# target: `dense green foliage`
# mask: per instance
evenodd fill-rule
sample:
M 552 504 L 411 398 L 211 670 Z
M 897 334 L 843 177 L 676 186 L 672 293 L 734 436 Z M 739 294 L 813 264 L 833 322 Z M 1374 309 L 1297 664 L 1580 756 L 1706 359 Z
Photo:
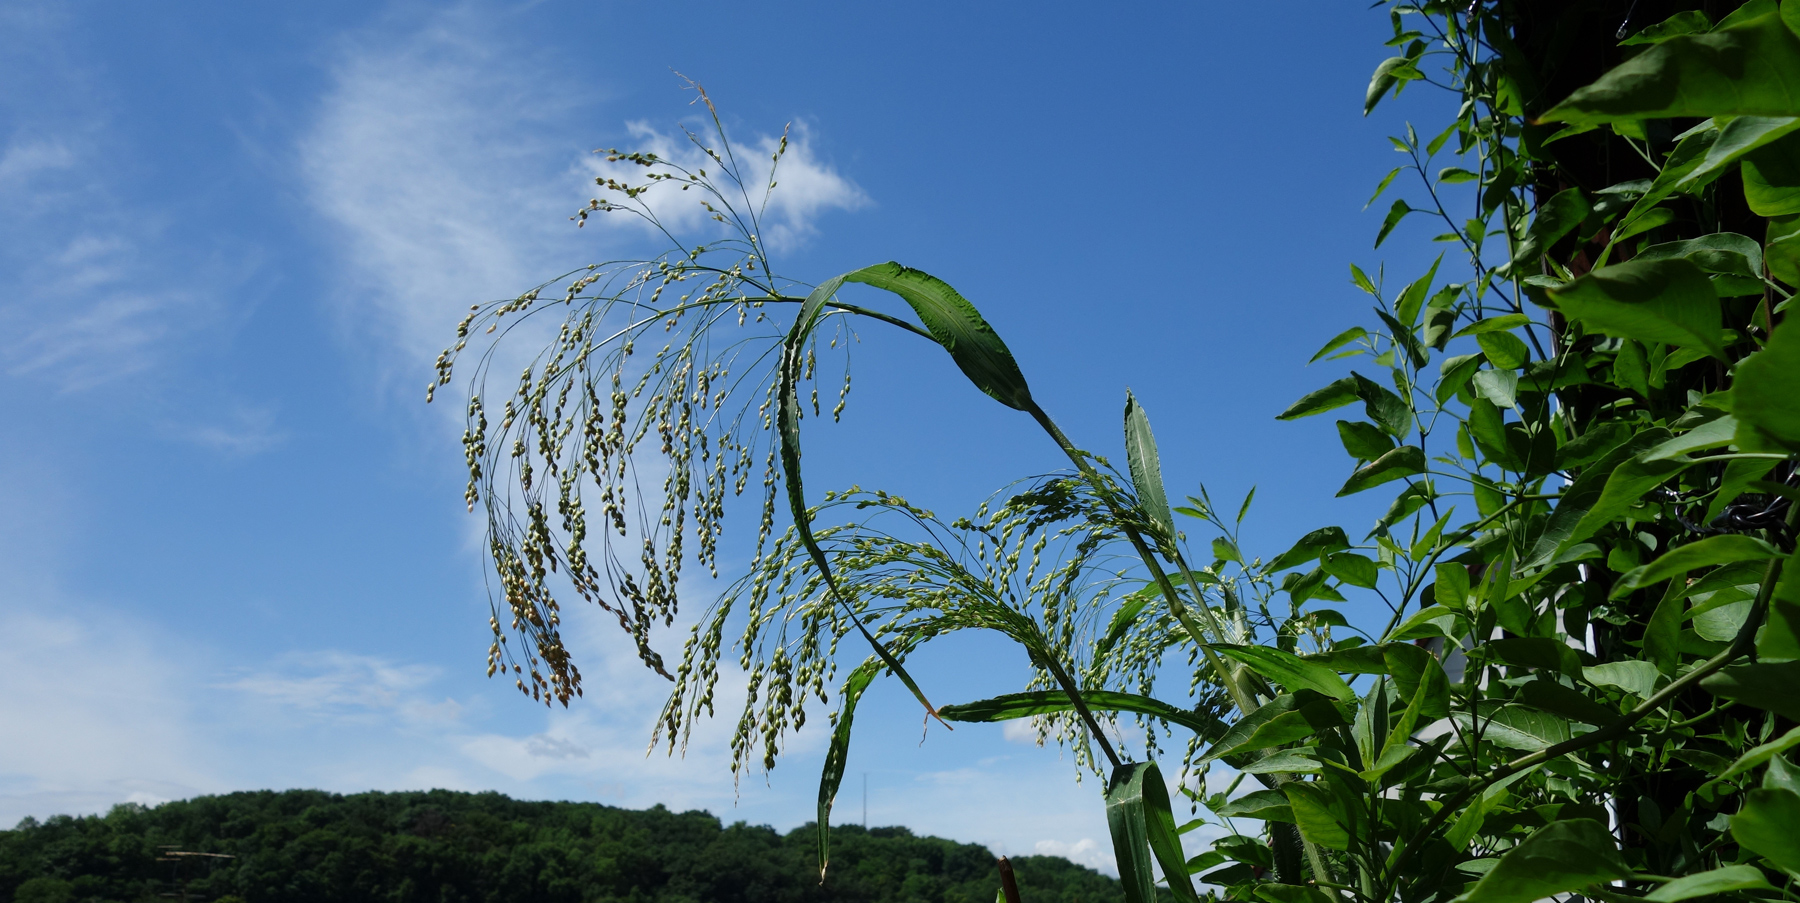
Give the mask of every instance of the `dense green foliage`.
M 834 827 L 835 867 L 822 885 L 812 853 L 814 829 L 809 825 L 786 834 L 740 822 L 727 826 L 708 813 L 621 809 L 590 803 L 517 801 L 495 793 L 472 794 L 444 791 L 344 795 L 297 790 L 232 793 L 148 807 L 123 804 L 104 816 L 54 818 L 0 833 L 0 900 L 36 903 L 145 900 L 180 889 L 172 878 L 185 878 L 192 900 L 238 898 L 249 903 L 425 903 L 598 903 L 603 900 L 642 903 L 990 903 L 999 881 L 995 858 L 985 847 L 914 835 L 904 828 Z M 1033 902 L 1090 903 L 1117 898 L 1117 881 L 1057 857 L 1032 856 L 1013 860 L 1021 885 Z M 178 867 L 157 860 L 164 846 L 237 858 L 186 861 Z
M 562 332 L 503 393 L 498 423 L 489 423 L 485 353 L 470 388 L 468 503 L 485 503 L 499 584 L 489 671 L 508 666 L 533 700 L 569 702 L 581 684 L 556 631 L 570 589 L 615 613 L 648 664 L 675 681 L 659 736 L 676 746 L 714 709 L 721 668 L 744 667 L 749 677 L 734 740 L 737 767 L 773 767 L 784 737 L 839 688 L 818 813 L 827 822 L 863 689 L 883 673 L 900 678 L 932 715 L 966 722 L 1026 718 L 1109 778 L 1104 800 L 1128 900 L 1149 900 L 1158 876 L 1180 900 L 1197 901 L 1192 874 L 1234 898 L 1283 903 L 1528 903 L 1562 894 L 1668 903 L 1718 894 L 1795 901 L 1800 855 L 1800 573 L 1794 532 L 1800 497 L 1800 330 L 1788 309 L 1800 280 L 1800 0 L 1640 3 L 1635 0 L 1430 0 L 1384 3 L 1393 35 L 1366 91 L 1365 112 L 1411 89 L 1448 91 L 1443 120 L 1389 138 L 1400 158 L 1369 202 L 1390 198 L 1373 244 L 1420 238 L 1438 260 L 1391 282 L 1377 260 L 1349 269 L 1371 312 L 1313 356 L 1343 373 L 1278 415 L 1291 421 L 1336 410 L 1346 475 L 1339 496 L 1381 492 L 1387 511 L 1365 530 L 1322 524 L 1285 551 L 1242 549 L 1238 533 L 1253 500 L 1218 508 L 1203 487 L 1172 506 L 1146 411 L 1125 396 L 1123 470 L 1071 440 L 1054 423 L 994 328 L 942 279 L 889 262 L 809 284 L 775 275 L 756 217 L 775 181 L 739 164 L 721 130 L 704 167 L 616 151 L 608 159 L 642 176 L 604 179 L 589 209 L 658 218 L 655 204 L 694 191 L 734 234 L 647 260 L 598 264 L 468 315 L 433 387 L 446 384 L 471 332 L 552 310 Z M 816 506 L 801 485 L 801 422 L 821 418 L 820 379 L 847 358 L 853 327 L 878 321 L 937 343 L 981 393 L 1030 417 L 1069 457 L 1070 471 L 1007 488 L 968 517 L 946 520 L 889 492 L 827 491 Z M 989 630 L 1018 644 L 1037 672 L 1019 693 L 935 709 L 905 666 L 906 654 L 944 633 Z M 675 618 L 685 536 L 711 567 L 728 495 L 762 484 L 756 559 L 692 629 L 672 674 L 654 644 Z M 1158 762 L 1180 759 L 1179 789 L 1211 814 L 1178 827 Z M 1210 820 L 1228 835 L 1189 861 L 1181 835 Z M 660 452 L 661 493 L 635 496 L 637 460 Z M 1385 623 L 1354 623 L 1333 605 L 1354 600 L 1385 609 Z M 1124 715 L 1152 729 L 1135 751 L 1107 724 Z M 1220 764 L 1239 774 L 1231 793 L 1208 793 L 1203 775 Z M 841 641 L 875 652 L 839 681 Z M 1277 236 L 1264 266 L 1279 268 L 1294 239 Z

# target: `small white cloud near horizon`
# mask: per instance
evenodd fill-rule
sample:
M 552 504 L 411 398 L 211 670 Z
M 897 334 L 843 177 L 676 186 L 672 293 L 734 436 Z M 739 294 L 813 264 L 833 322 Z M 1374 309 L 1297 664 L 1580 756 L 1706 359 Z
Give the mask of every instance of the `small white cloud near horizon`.
M 452 725 L 459 721 L 464 705 L 448 697 L 437 699 L 423 689 L 438 678 L 442 670 L 432 666 L 393 663 L 385 659 L 330 650 L 281 655 L 272 668 L 255 671 L 218 686 L 253 696 L 267 703 L 321 718 L 361 721 L 384 720 L 398 716 L 406 724 Z

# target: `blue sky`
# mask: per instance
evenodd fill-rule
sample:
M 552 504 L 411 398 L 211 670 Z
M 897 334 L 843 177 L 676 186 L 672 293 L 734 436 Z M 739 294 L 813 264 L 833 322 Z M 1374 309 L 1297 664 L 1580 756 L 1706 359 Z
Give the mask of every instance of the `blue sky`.
M 569 616 L 588 695 L 570 710 L 546 713 L 482 674 L 488 638 L 477 519 L 463 509 L 459 408 L 421 403 L 431 364 L 469 303 L 508 296 L 581 262 L 652 250 L 641 232 L 605 226 L 576 231 L 566 217 L 590 196 L 589 150 L 658 140 L 699 119 L 673 69 L 704 82 L 744 144 L 795 126 L 782 270 L 808 282 L 889 258 L 941 275 L 979 306 L 1015 350 L 1040 400 L 1080 443 L 1114 453 L 1127 386 L 1153 415 L 1173 493 L 1205 481 L 1219 499 L 1261 486 L 1248 540 L 1266 556 L 1324 523 L 1366 524 L 1373 504 L 1330 499 L 1350 467 L 1328 419 L 1281 425 L 1272 415 L 1339 372 L 1303 364 L 1317 346 L 1367 311 L 1345 274 L 1351 260 L 1374 272 L 1379 210 L 1361 207 L 1395 157 L 1387 142 L 1415 97 L 1362 118 L 1361 96 L 1389 28 L 1385 16 L 1353 2 L 1290 4 L 1030 4 L 216 3 L 0 3 L 0 364 L 0 627 L 8 641 L 0 659 L 0 821 L 260 787 L 495 789 L 518 796 L 696 808 L 787 829 L 811 819 L 823 739 L 814 721 L 773 774 L 732 786 L 724 723 L 700 734 L 684 760 L 642 754 L 663 690 L 591 610 Z M 915 704 L 894 686 L 878 686 L 863 706 L 839 818 L 856 821 L 866 771 L 871 822 L 1104 865 L 1109 857 L 1097 783 L 1075 784 L 1068 759 L 993 726 L 921 733 Z M 936 351 L 906 337 L 865 330 L 855 394 L 842 426 L 808 433 L 810 487 L 884 486 L 941 511 L 964 511 L 1004 483 L 1063 463 L 1026 419 L 979 396 Z M 1021 655 L 972 637 L 919 656 L 916 674 L 941 703 L 1007 691 L 1027 676 Z M 1398 285 L 1424 269 L 1420 242 L 1389 243 Z

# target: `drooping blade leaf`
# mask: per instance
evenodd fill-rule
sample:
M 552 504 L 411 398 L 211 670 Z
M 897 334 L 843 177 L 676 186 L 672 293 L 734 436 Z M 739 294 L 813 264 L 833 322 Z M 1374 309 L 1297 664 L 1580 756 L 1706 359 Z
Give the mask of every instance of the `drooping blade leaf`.
M 1346 850 L 1349 846 L 1349 833 L 1333 814 L 1327 792 L 1319 784 L 1296 782 L 1284 784 L 1282 790 L 1289 802 L 1294 820 L 1304 838 L 1315 845 L 1337 850 Z
M 862 283 L 894 292 L 908 302 L 932 336 L 947 350 L 962 371 L 979 389 L 1009 407 L 1023 411 L 1031 411 L 1032 401 L 1026 381 L 1009 349 L 971 303 L 945 282 L 924 272 L 890 261 L 854 271 L 841 277 L 844 281 Z
M 1795 691 L 1800 685 L 1800 661 L 1750 664 L 1728 667 L 1703 679 L 1700 684 L 1708 692 L 1749 705 L 1775 712 L 1791 720 L 1800 720 L 1800 694 Z
M 1133 394 L 1128 391 L 1124 415 L 1124 429 L 1129 470 L 1142 512 L 1158 527 L 1166 541 L 1174 543 L 1176 535 L 1172 513 L 1167 500 L 1160 467 L 1160 461 L 1154 437 L 1147 416 Z
M 1075 707 L 1063 690 L 1046 690 L 1007 694 L 982 701 L 944 706 L 938 713 L 945 719 L 964 722 L 994 722 L 1069 711 Z M 1090 710 L 1129 712 L 1158 718 L 1189 728 L 1207 740 L 1220 735 L 1226 726 L 1213 719 L 1147 696 L 1106 690 L 1083 690 L 1080 695 Z
M 830 813 L 844 773 L 855 710 L 862 694 L 882 666 L 878 660 L 870 660 L 857 667 L 845 681 L 841 694 L 841 706 L 828 749 L 820 781 L 817 809 L 818 846 L 820 879 L 824 880 L 829 861 L 830 841 Z
M 1603 825 L 1590 819 L 1571 819 L 1551 823 L 1533 834 L 1505 853 L 1471 890 L 1456 898 L 1456 903 L 1528 903 L 1605 882 L 1629 877 L 1633 872 L 1620 858 L 1615 841 Z
M 1369 464 L 1355 471 L 1338 492 L 1339 497 L 1350 495 L 1404 477 L 1426 472 L 1426 462 L 1424 452 L 1416 446 L 1407 445 L 1395 448 Z
M 1112 773 L 1106 793 L 1106 810 L 1121 881 L 1128 903 L 1156 903 L 1154 861 L 1159 865 L 1170 888 L 1178 900 L 1196 903 L 1197 897 L 1193 889 L 1163 778 L 1154 762 L 1120 764 Z
M 1330 526 L 1309 532 L 1286 551 L 1279 555 L 1267 564 L 1267 572 L 1272 573 L 1315 561 L 1322 555 L 1345 550 L 1351 547 L 1342 527 Z
M 1346 377 L 1305 395 L 1277 416 L 1277 420 L 1291 420 L 1335 409 L 1357 400 L 1357 384 L 1354 378 Z
M 1800 116 L 1800 40 L 1772 13 L 1745 23 L 1704 34 L 1672 37 L 1615 68 L 1544 114 L 1542 120 L 1580 124 L 1656 118 L 1729 116 L 1733 115 Z

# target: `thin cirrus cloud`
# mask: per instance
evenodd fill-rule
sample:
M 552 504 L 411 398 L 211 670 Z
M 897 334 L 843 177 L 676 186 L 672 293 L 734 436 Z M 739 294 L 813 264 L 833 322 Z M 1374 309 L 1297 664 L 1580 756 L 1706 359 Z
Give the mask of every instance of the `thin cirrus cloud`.
M 479 7 L 461 6 L 439 13 L 405 33 L 371 35 L 344 44 L 316 124 L 299 144 L 309 203 L 329 226 L 335 246 L 349 268 L 341 312 L 354 324 L 373 311 L 385 342 L 374 351 L 400 354 L 403 374 L 423 376 L 469 304 L 518 294 L 562 271 L 599 260 L 654 252 L 661 244 L 640 220 L 601 216 L 579 231 L 569 218 L 595 195 L 594 178 L 612 176 L 642 182 L 642 169 L 594 155 L 591 149 L 610 140 L 584 124 L 598 119 L 596 93 L 498 36 L 505 31 Z M 779 170 L 779 185 L 763 209 L 760 190 L 752 198 L 764 217 L 766 237 L 776 247 L 792 247 L 814 234 L 819 216 L 868 204 L 863 192 L 816 155 L 803 124 L 793 130 Z M 697 170 L 708 166 L 705 156 L 682 135 L 633 120 L 610 142 L 652 152 Z M 663 224 L 676 231 L 716 233 L 696 194 L 669 191 L 647 194 Z M 779 137 L 759 134 L 741 148 L 747 184 L 764 186 Z

